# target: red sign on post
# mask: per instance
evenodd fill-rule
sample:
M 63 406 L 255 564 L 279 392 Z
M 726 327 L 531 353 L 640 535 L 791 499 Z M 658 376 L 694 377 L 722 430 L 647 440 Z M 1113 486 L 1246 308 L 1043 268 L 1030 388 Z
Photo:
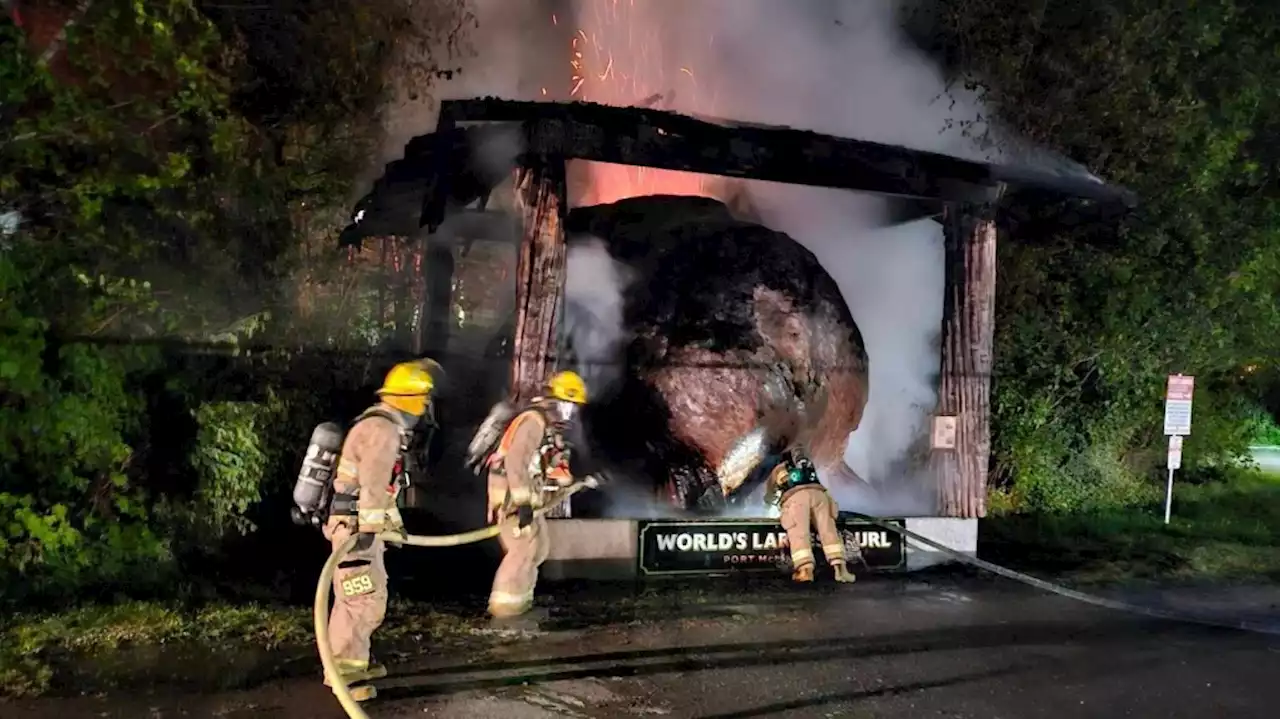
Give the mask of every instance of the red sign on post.
M 1183 401 L 1189 401 L 1193 399 L 1194 380 L 1194 376 L 1174 375 L 1169 375 L 1168 380 L 1166 398 L 1168 400 Z
M 1194 377 L 1181 375 L 1169 375 L 1168 380 L 1165 409 L 1165 435 L 1189 435 L 1191 430 L 1192 404 L 1192 398 L 1194 386 Z

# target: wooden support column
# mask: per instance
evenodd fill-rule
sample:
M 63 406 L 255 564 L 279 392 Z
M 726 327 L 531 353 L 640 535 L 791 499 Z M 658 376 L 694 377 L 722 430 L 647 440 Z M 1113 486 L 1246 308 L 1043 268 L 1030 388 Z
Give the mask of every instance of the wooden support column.
M 408 353 L 414 351 L 414 318 L 417 308 L 413 290 L 417 280 L 414 276 L 414 252 L 411 244 L 397 240 L 392 240 L 393 284 L 392 292 L 393 300 L 392 314 L 395 328 L 392 343 L 394 351 L 398 353 Z
M 516 271 L 515 319 L 509 392 L 517 402 L 525 402 L 540 393 L 552 369 L 551 361 L 557 341 L 556 318 L 564 287 L 566 254 L 564 230 L 565 202 L 564 161 L 542 158 L 516 170 L 515 184 L 515 205 L 522 216 L 523 226 Z
M 424 238 L 423 277 L 423 289 L 422 300 L 416 332 L 414 349 L 415 355 L 440 355 L 447 352 L 452 323 L 452 290 L 455 273 L 455 260 L 452 248 L 448 242 Z
M 940 516 L 978 518 L 985 516 L 987 479 L 990 453 L 990 389 L 993 364 L 994 316 L 996 281 L 996 243 L 995 202 L 980 206 L 947 206 L 944 227 L 946 265 L 938 417 L 954 417 L 954 439 L 941 449 L 935 444 L 933 461 L 938 482 Z
M 557 341 L 556 321 L 565 283 L 566 259 L 564 221 L 567 210 L 564 160 L 544 157 L 530 160 L 528 164 L 515 170 L 515 205 L 524 220 L 516 272 L 516 311 L 510 377 L 510 395 L 520 405 L 539 395 L 553 368 L 552 359 Z M 548 513 L 547 517 L 567 517 L 571 514 L 567 502 Z

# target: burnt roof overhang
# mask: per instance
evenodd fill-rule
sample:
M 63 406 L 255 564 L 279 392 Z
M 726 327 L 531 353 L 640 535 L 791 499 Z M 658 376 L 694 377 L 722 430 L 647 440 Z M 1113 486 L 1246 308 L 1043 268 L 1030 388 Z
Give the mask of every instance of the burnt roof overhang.
M 464 207 L 499 184 L 518 165 L 535 158 L 579 159 L 775 182 L 843 189 L 927 202 L 968 203 L 989 201 L 1002 189 L 1005 197 L 1034 202 L 1073 200 L 1113 211 L 1133 209 L 1138 201 L 1133 192 L 1086 175 L 1049 172 L 1024 166 L 979 162 L 931 152 L 789 128 L 694 117 L 656 109 L 615 107 L 589 103 L 530 102 L 485 98 L 442 102 L 437 132 L 411 139 L 402 159 L 388 165 L 386 172 L 355 208 L 351 224 L 343 231 L 342 244 L 353 244 L 367 236 L 416 234 L 420 226 L 437 227 L 449 208 Z

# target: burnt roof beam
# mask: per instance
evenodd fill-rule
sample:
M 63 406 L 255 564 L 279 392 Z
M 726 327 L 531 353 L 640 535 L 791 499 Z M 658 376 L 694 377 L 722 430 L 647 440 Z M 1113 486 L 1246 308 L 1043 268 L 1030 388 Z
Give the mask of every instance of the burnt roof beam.
M 1043 172 L 1028 168 L 977 162 L 935 153 L 789 128 L 706 120 L 649 108 L 623 108 L 585 103 L 548 103 L 485 99 L 444 101 L 441 108 L 442 128 L 468 122 L 519 123 L 527 154 L 596 161 L 802 185 L 827 187 L 916 199 L 949 202 L 976 202 L 990 198 L 998 187 L 1007 187 L 1006 195 L 1024 191 L 1039 196 L 1082 199 L 1133 206 L 1137 199 L 1127 190 L 1087 178 Z

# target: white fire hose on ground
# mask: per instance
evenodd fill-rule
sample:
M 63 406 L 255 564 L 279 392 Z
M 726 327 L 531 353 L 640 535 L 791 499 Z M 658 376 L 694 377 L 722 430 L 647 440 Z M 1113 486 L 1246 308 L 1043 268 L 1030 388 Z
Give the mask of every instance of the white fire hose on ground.
M 368 715 L 350 693 L 350 687 L 338 671 L 329 638 L 330 591 L 336 569 L 358 541 L 359 535 L 353 534 L 349 539 L 333 551 L 321 570 L 314 601 L 313 616 L 317 647 L 325 675 L 330 681 L 334 693 L 350 719 L 369 719 Z M 391 544 L 421 547 L 448 547 L 465 545 L 496 537 L 500 532 L 500 526 L 496 524 L 467 532 L 450 535 L 434 536 L 408 535 L 397 532 L 385 532 L 376 537 Z M 578 491 L 595 486 L 593 482 L 578 482 L 562 490 L 552 502 L 534 512 L 535 516 L 543 515 Z
M 966 564 L 1027 585 L 1092 605 L 1157 619 L 1280 636 L 1280 627 L 1242 620 L 1238 621 L 1222 620 L 1157 609 L 1088 594 L 1009 569 L 961 552 L 880 518 L 849 511 L 852 516 L 930 547 Z M 329 640 L 329 597 L 334 573 L 338 565 L 355 546 L 359 535 L 353 535 L 330 555 L 321 571 L 314 602 L 314 622 L 317 646 L 325 674 L 330 680 L 334 693 L 350 719 L 370 719 L 361 706 L 352 696 L 348 685 L 337 670 Z M 423 547 L 445 547 L 465 545 L 496 537 L 501 530 L 497 524 L 475 530 L 451 535 L 435 536 L 406 535 L 392 532 L 377 535 L 380 539 L 395 544 Z M 561 498 L 552 504 L 534 511 L 540 517 L 574 493 L 590 486 L 586 483 L 576 483 L 565 489 Z

